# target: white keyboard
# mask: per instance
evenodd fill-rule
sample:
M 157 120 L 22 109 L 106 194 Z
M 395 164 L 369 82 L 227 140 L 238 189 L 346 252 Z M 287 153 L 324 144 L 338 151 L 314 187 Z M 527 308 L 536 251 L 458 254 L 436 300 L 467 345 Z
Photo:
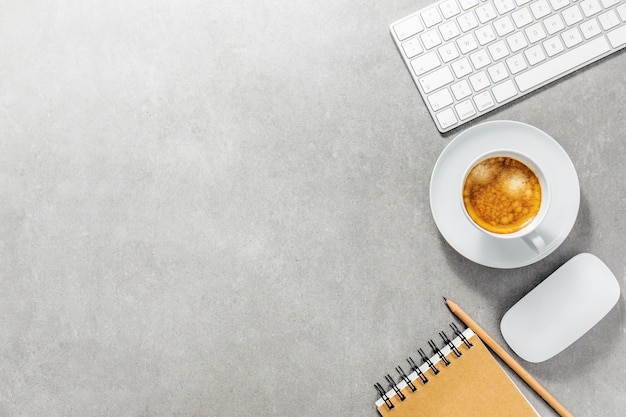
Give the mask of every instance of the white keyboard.
M 439 131 L 443 133 L 455 128 L 580 68 L 626 47 L 626 1 L 619 0 L 441 0 L 391 25 L 391 34 Z

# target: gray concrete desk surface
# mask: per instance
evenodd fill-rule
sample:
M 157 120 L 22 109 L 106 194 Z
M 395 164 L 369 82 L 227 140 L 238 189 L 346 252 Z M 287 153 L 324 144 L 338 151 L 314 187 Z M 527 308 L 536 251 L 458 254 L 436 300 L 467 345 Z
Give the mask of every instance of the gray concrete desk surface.
M 388 34 L 388 24 L 427 4 L 428 0 L 366 1 L 55 1 L 3 1 L 0 12 L 0 416 L 376 416 L 374 385 L 453 320 L 440 296 L 454 298 L 501 343 L 499 320 L 509 307 L 564 262 L 580 252 L 592 252 L 605 261 L 626 289 L 624 160 L 626 137 L 626 54 L 619 53 L 478 121 L 509 119 L 527 122 L 551 134 L 569 154 L 580 178 L 581 208 L 572 232 L 559 249 L 537 264 L 513 270 L 497 270 L 478 265 L 457 254 L 440 236 L 429 210 L 429 180 L 436 158 L 455 135 L 439 135 Z M 577 416 L 622 416 L 626 403 L 626 329 L 623 295 L 608 316 L 573 346 L 547 363 L 523 365 Z M 556 414 L 513 376 L 543 416 Z

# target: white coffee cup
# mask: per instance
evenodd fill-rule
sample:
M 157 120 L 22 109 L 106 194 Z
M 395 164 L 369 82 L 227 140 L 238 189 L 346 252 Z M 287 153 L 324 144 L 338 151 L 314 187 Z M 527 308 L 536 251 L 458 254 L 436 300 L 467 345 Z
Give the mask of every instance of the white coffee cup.
M 468 221 L 481 232 L 493 238 L 502 240 L 521 239 L 532 249 L 538 253 L 543 252 L 546 248 L 546 241 L 537 230 L 544 220 L 549 209 L 551 197 L 550 186 L 543 172 L 532 157 L 519 151 L 508 149 L 495 149 L 481 155 L 473 160 L 466 168 L 462 177 L 459 189 L 459 203 Z M 478 164 L 483 161 L 495 157 L 511 158 L 520 162 L 530 169 L 538 178 L 541 189 L 541 201 L 539 209 L 536 215 L 526 224 L 521 229 L 511 233 L 497 233 L 486 229 L 477 223 L 468 212 L 465 205 L 463 194 L 467 177 L 471 170 Z

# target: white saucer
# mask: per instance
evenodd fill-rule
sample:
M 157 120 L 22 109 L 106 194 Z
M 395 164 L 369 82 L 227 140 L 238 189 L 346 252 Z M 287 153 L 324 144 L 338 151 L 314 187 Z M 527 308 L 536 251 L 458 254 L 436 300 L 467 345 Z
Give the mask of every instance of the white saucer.
M 543 259 L 555 250 L 566 238 L 574 225 L 578 212 L 580 201 L 580 194 L 578 178 L 573 164 L 564 150 L 554 139 L 544 132 L 534 127 L 520 122 L 510 121 L 493 121 L 477 125 L 461 133 L 450 142 L 441 154 L 434 167 L 430 185 L 430 204 L 435 222 L 444 238 L 457 252 L 476 263 L 495 268 L 515 268 L 525 266 Z M 545 219 L 537 229 L 546 242 L 546 249 L 539 254 L 532 249 L 521 239 L 500 240 L 479 231 L 467 219 L 460 205 L 460 183 L 466 167 L 476 158 L 486 152 L 498 148 L 507 148 L 529 154 L 541 167 L 551 186 L 551 205 Z

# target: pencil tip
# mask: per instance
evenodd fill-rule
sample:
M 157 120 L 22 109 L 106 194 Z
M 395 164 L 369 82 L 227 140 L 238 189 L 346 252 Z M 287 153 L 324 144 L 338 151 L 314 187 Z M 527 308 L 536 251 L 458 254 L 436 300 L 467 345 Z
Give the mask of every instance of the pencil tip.
M 445 303 L 447 300 L 447 298 L 445 297 L 443 297 Z

